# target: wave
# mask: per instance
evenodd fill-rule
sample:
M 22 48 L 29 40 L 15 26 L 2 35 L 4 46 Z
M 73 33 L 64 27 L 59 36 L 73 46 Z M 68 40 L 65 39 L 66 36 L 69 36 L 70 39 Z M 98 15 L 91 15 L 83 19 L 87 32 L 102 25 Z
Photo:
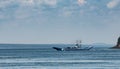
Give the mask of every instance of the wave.
M 46 58 L 25 58 L 21 59 L 0 59 L 0 63 L 22 63 L 35 62 L 62 62 L 66 63 L 79 62 L 117 62 L 115 63 L 120 62 L 120 60 L 73 60 L 75 59 L 71 60 L 65 60 L 67 59 L 63 60 L 65 59 L 53 58 L 48 58 L 50 59 Z

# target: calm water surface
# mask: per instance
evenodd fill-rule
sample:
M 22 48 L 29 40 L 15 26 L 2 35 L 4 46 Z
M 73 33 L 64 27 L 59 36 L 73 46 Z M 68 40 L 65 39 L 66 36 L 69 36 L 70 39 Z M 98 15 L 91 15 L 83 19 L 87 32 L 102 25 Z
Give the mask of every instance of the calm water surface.
M 94 46 L 94 48 L 89 51 L 57 51 L 51 48 L 53 46 L 57 46 L 61 47 L 66 46 L 71 46 L 69 45 L 61 45 L 53 44 L 55 45 L 49 44 L 50 45 L 45 44 L 41 45 L 17 45 L 19 44 L 13 45 L 7 45 L 1 44 L 0 47 L 0 69 L 120 69 L 120 50 L 107 49 L 110 47 L 98 46 Z

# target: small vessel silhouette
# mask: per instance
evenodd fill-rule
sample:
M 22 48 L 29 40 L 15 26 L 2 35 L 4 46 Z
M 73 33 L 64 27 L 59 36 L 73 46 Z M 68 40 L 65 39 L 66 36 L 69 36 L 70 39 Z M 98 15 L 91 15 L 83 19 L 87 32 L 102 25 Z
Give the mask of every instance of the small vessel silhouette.
M 92 46 L 91 46 L 83 48 L 82 49 L 82 44 L 80 43 L 82 43 L 81 39 L 80 41 L 76 41 L 76 42 L 75 46 L 71 47 L 60 48 L 58 47 L 51 47 L 54 49 L 58 51 L 76 51 L 89 50 L 93 48 Z

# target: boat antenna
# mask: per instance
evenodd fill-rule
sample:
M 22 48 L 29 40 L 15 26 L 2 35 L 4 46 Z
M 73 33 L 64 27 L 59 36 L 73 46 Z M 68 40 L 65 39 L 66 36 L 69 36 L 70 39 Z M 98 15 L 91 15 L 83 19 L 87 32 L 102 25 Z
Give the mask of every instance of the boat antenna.
M 76 46 L 79 47 L 79 42 L 80 41 L 76 40 Z
M 79 43 L 79 47 L 83 46 L 82 45 L 82 40 L 80 40 Z
M 76 46 L 80 48 L 82 45 L 81 43 L 83 42 L 80 40 L 76 40 Z

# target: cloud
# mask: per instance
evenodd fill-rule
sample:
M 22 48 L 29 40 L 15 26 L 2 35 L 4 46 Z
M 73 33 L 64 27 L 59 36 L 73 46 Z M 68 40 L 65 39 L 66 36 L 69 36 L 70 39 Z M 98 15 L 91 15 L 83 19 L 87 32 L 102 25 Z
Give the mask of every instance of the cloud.
M 8 19 L 8 17 L 12 18 L 12 16 L 16 18 L 21 18 L 19 19 L 24 18 L 30 17 L 36 15 L 41 12 L 44 12 L 44 10 L 42 10 L 47 8 L 45 7 L 56 7 L 56 6 L 58 2 L 58 0 L 0 0 L 0 14 L 3 14 L 1 15 L 0 15 L 0 19 Z
M 13 4 L 17 4 L 21 6 L 31 6 L 40 5 L 38 6 L 43 5 L 56 6 L 58 1 L 59 0 L 1 0 L 0 3 L 0 8 L 4 8 L 12 4 L 13 6 Z
M 67 7 L 64 7 L 62 10 L 62 12 L 63 16 L 67 17 L 72 15 L 73 11 L 71 10 L 74 10 Z M 61 14 L 60 15 L 61 17 Z
M 120 2 L 120 0 L 111 0 L 108 4 L 107 2 L 107 7 L 111 9 L 117 6 Z
M 57 0 L 44 0 L 44 2 L 46 5 L 55 6 L 57 4 Z
M 18 0 L 18 2 L 19 2 L 23 5 L 34 5 L 34 6 L 38 4 L 39 6 L 42 5 L 47 5 L 52 6 L 52 7 L 57 5 L 57 0 Z
M 78 0 L 79 5 L 83 5 L 87 3 L 87 1 L 83 0 Z
M 20 3 L 26 5 L 37 5 L 35 4 L 44 5 L 55 6 L 57 4 L 57 0 L 19 0 Z
M 0 2 L 0 8 L 5 8 L 5 7 L 10 5 L 14 0 L 3 0 L 1 1 Z
M 22 5 L 33 5 L 34 4 L 34 0 L 17 0 L 18 3 Z

